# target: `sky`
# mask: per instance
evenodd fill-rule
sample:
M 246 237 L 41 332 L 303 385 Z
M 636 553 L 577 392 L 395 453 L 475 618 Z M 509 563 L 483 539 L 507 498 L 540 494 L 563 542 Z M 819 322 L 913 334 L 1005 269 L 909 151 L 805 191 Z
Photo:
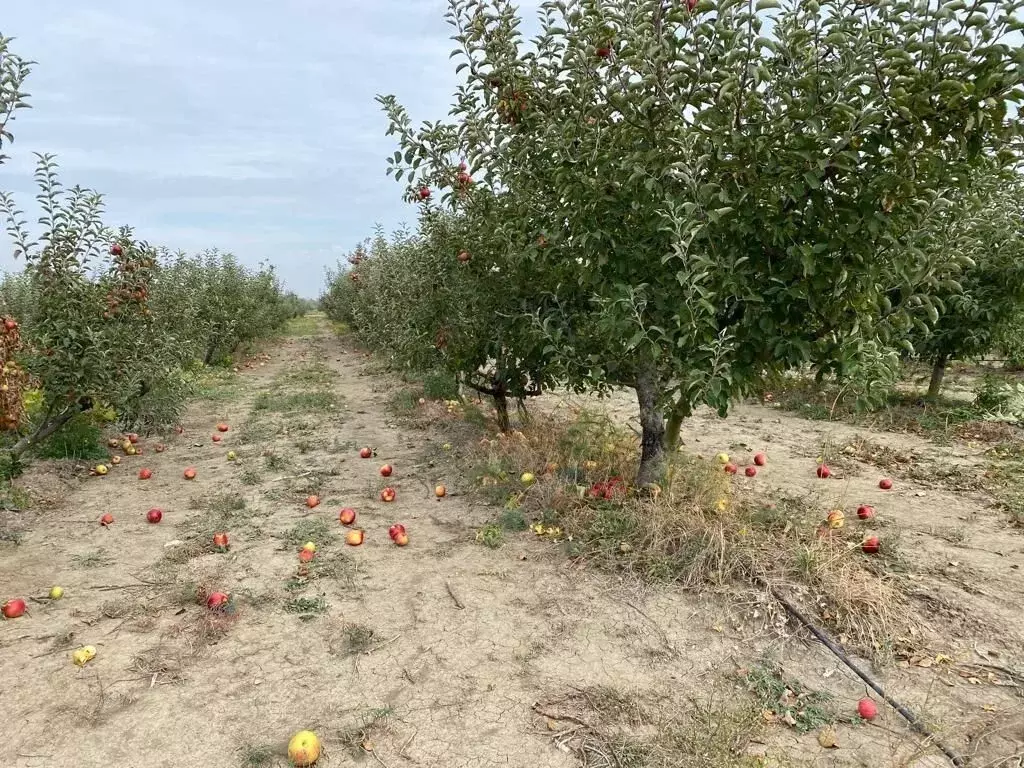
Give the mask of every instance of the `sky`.
M 445 0 L 181 0 L 170 3 L 109 0 L 70 3 L 66 0 L 4 1 L 0 33 L 15 39 L 11 50 L 37 62 L 26 86 L 33 109 L 20 111 L 10 125 L 16 140 L 4 151 L 12 158 L 0 168 L 0 188 L 14 193 L 26 213 L 34 212 L 33 152 L 56 153 L 64 184 L 90 187 L 105 194 L 108 225 L 132 225 L 140 238 L 171 249 L 197 252 L 213 246 L 233 253 L 246 263 L 272 262 L 288 288 L 313 299 L 323 287 L 325 267 L 334 265 L 380 223 L 387 229 L 415 221 L 415 208 L 401 200 L 402 185 L 385 175 L 385 158 L 397 148 L 374 96 L 393 92 L 416 121 L 444 119 L 457 84 Z M 0 234 L 0 269 L 17 269 L 7 237 Z M 539 2 L 523 2 L 528 18 Z

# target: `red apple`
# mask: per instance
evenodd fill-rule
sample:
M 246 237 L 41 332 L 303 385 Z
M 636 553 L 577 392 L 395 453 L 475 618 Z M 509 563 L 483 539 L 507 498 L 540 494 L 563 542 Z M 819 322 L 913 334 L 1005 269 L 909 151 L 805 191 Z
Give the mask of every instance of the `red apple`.
M 11 619 L 20 617 L 25 613 L 26 607 L 25 601 L 19 598 L 15 598 L 5 602 L 0 610 L 4 618 Z
M 127 435 L 128 439 L 131 444 L 137 444 L 139 440 L 139 435 L 135 433 L 131 433 Z
M 736 474 L 738 470 L 737 466 L 732 463 L 728 463 L 724 465 L 723 470 L 728 474 Z
M 216 427 L 216 429 L 220 432 L 225 432 L 229 431 L 229 427 L 227 424 L 223 423 L 218 423 Z
M 869 698 L 863 698 L 858 703 L 858 715 L 865 720 L 869 721 L 874 720 L 878 713 L 876 702 Z
M 870 536 L 864 540 L 862 544 L 862 549 L 865 554 L 875 554 L 879 552 L 880 548 L 880 540 L 878 536 Z
M 226 550 L 229 545 L 228 534 L 225 532 L 218 532 L 213 535 L 213 542 L 214 546 L 222 550 Z
M 611 49 L 609 45 L 599 46 L 596 50 L 596 55 L 600 58 L 606 58 L 611 54 Z
M 831 474 L 830 468 L 826 464 L 822 464 L 817 467 L 816 474 L 818 478 L 825 479 L 829 478 Z
M 138 476 L 140 480 L 149 480 L 152 476 L 152 471 L 147 468 L 142 468 L 139 472 Z
M 158 508 L 151 508 L 147 513 L 146 519 L 149 523 L 154 524 L 161 522 L 162 518 L 162 511 Z
M 763 453 L 758 453 L 754 455 L 753 460 L 754 464 L 758 466 L 764 466 L 767 461 L 767 456 Z
M 229 596 L 222 592 L 213 592 L 208 597 L 206 602 L 207 606 L 210 610 L 218 610 L 224 608 L 229 601 Z
M 471 256 L 468 251 L 463 250 L 459 252 L 457 256 L 457 260 L 461 263 L 467 263 L 471 260 Z
M 368 447 L 365 447 L 360 450 L 359 454 L 360 458 L 367 459 L 371 458 L 373 455 L 372 449 Z
M 396 497 L 396 493 L 395 489 L 390 487 L 386 487 L 381 491 L 380 496 L 381 500 L 385 502 L 393 502 Z
M 429 188 L 425 186 L 419 188 L 418 193 L 420 200 L 426 200 L 430 198 L 431 192 Z
M 754 466 L 749 466 L 745 468 L 745 475 L 752 478 L 752 477 L 756 476 L 757 472 L 757 468 Z
M 14 319 L 10 318 L 6 318 L 4 321 L 4 326 L 7 331 L 12 331 L 18 328 L 18 323 Z
M 400 547 L 403 547 L 407 545 L 409 541 L 408 535 L 404 531 L 398 533 L 393 540 L 396 545 Z
M 308 563 L 312 561 L 315 556 L 315 552 L 304 548 L 299 551 L 298 556 L 300 562 L 304 563 Z
M 888 478 L 884 478 L 879 481 L 879 488 L 883 490 L 890 490 L 893 485 L 893 481 Z
M 391 525 L 388 531 L 389 537 L 393 540 L 400 534 L 405 534 L 406 532 L 405 526 L 399 523 Z
M 114 256 L 121 256 L 123 252 L 122 246 L 116 243 L 110 246 L 110 254 Z
M 686 5 L 689 12 L 693 11 L 699 1 L 700 0 L 686 0 Z
M 212 440 L 214 443 L 218 443 L 222 441 L 222 436 L 219 434 L 213 434 L 212 436 Z
M 307 497 L 305 502 L 307 507 L 314 508 L 320 504 L 320 498 L 316 495 L 311 495 Z
M 875 510 L 873 506 L 867 505 L 860 505 L 857 509 L 857 514 L 858 518 L 865 520 L 872 519 L 875 515 Z
M 195 468 L 190 467 L 185 469 L 183 474 L 184 478 L 188 480 L 192 480 L 196 478 L 197 472 Z
M 442 498 L 446 496 L 446 487 L 443 485 L 437 485 L 434 490 L 435 491 L 435 495 L 438 499 Z
M 113 515 L 109 513 L 105 513 L 100 519 L 100 524 L 105 527 L 111 525 L 114 521 Z
M 389 464 L 385 464 L 380 469 L 380 474 L 384 477 L 390 477 L 393 472 L 393 467 Z
M 354 509 L 350 508 L 342 508 L 339 513 L 339 520 L 342 525 L 352 525 L 356 519 L 356 513 Z

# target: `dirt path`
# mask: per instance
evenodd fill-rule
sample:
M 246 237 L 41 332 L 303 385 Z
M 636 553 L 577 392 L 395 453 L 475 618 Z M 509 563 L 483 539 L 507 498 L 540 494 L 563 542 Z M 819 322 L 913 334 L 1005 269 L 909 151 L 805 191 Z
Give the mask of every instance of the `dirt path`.
M 525 534 L 494 550 L 475 542 L 475 530 L 497 512 L 461 493 L 462 478 L 447 475 L 439 447 L 445 436 L 396 424 L 386 405 L 396 384 L 372 373 L 365 357 L 333 337 L 321 318 L 312 319 L 303 334 L 283 341 L 253 367 L 223 381 L 189 410 L 184 434 L 165 437 L 167 452 L 153 453 L 157 438 L 144 440 L 144 456 L 127 458 L 105 478 L 89 478 L 67 466 L 39 465 L 22 482 L 38 499 L 32 510 L 14 518 L 21 544 L 0 544 L 0 596 L 43 596 L 53 583 L 66 587 L 64 600 L 31 602 L 29 617 L 0 623 L 0 716 L 7 727 L 1 765 L 31 768 L 285 765 L 283 746 L 294 731 L 313 728 L 327 747 L 321 765 L 557 768 L 610 765 L 612 747 L 621 766 L 737 765 L 731 742 L 762 715 L 745 704 L 730 676 L 766 653 L 786 650 L 786 668 L 833 692 L 836 709 L 849 713 L 865 688 L 817 645 L 779 645 L 786 633 L 727 601 L 666 589 L 649 589 L 569 565 L 559 552 Z M 876 726 L 840 726 L 840 749 L 821 750 L 813 735 L 773 728 L 753 752 L 768 755 L 760 765 L 943 765 L 915 760 L 916 743 L 893 712 L 884 712 Z M 701 445 L 712 451 L 743 439 L 771 451 L 770 477 L 802 477 L 816 448 L 808 433 L 791 433 L 752 411 L 727 424 L 701 423 Z M 908 685 L 910 703 L 979 723 L 1012 712 L 1013 693 L 958 682 L 931 693 L 936 670 L 894 669 L 887 682 Z M 882 501 L 866 489 L 877 480 L 870 474 L 829 485 L 839 493 L 875 501 L 924 529 L 933 490 L 921 502 L 901 484 Z M 1020 563 L 1020 540 L 978 531 L 979 568 Z M 367 536 L 362 547 L 346 547 L 337 515 L 342 506 L 355 507 Z M 233 609 L 213 615 L 194 598 L 216 588 L 232 594 Z M 665 734 L 692 763 L 644 749 L 642 738 Z M 411 544 L 403 549 L 390 544 L 386 528 L 397 520 L 408 526 Z M 298 549 L 309 539 L 319 548 L 306 577 L 299 574 Z M 71 650 L 89 643 L 98 655 L 82 669 L 71 664 Z M 983 618 L 1004 621 L 1012 606 L 999 606 L 998 593 L 985 605 Z M 214 552 L 209 537 L 217 529 L 230 532 L 230 552 Z M 1017 606 L 1020 581 L 993 581 Z M 155 505 L 166 513 L 160 525 L 147 525 L 144 513 Z M 210 440 L 219 420 L 232 425 L 219 445 Z M 385 483 L 398 491 L 391 505 L 378 500 Z M 431 490 L 440 481 L 452 492 L 439 502 Z M 376 448 L 376 460 L 358 459 L 360 446 Z M 377 472 L 386 461 L 396 470 L 387 482 Z M 96 523 L 105 511 L 117 519 L 108 529 Z M 312 492 L 324 500 L 315 510 L 303 503 Z M 148 482 L 136 479 L 143 465 L 155 472 Z M 193 482 L 181 477 L 186 465 L 199 471 Z

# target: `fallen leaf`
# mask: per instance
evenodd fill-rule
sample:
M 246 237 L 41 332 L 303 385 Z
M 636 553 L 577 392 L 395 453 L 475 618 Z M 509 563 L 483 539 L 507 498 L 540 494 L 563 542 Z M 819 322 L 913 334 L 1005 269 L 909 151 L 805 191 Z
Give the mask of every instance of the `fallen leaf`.
M 838 748 L 837 737 L 834 728 L 831 726 L 827 726 L 818 733 L 817 739 L 820 745 L 825 748 Z

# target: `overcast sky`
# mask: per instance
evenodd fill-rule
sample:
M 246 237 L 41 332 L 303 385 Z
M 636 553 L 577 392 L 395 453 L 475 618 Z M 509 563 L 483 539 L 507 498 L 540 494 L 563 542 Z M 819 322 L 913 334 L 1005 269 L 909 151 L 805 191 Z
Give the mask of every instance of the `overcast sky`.
M 15 134 L 8 165 L 0 166 L 0 188 L 15 192 L 27 211 L 31 210 L 33 150 L 57 153 L 65 184 L 89 186 L 105 194 L 109 225 L 134 225 L 140 237 L 168 247 L 192 252 L 215 246 L 233 252 L 245 262 L 272 261 L 290 288 L 309 298 L 319 294 L 325 265 L 332 265 L 380 222 L 387 228 L 415 220 L 415 209 L 401 201 L 401 185 L 385 175 L 385 158 L 396 148 L 374 96 L 394 92 L 417 121 L 446 116 L 455 84 L 451 29 L 444 20 L 447 0 L 178 0 L 174 2 L 31 0 L 1 0 L 0 33 L 17 38 L 11 48 L 38 63 L 27 85 L 33 109 L 21 111 L 10 126 Z M 12 268 L 11 247 L 4 236 L 0 250 L 0 268 Z

